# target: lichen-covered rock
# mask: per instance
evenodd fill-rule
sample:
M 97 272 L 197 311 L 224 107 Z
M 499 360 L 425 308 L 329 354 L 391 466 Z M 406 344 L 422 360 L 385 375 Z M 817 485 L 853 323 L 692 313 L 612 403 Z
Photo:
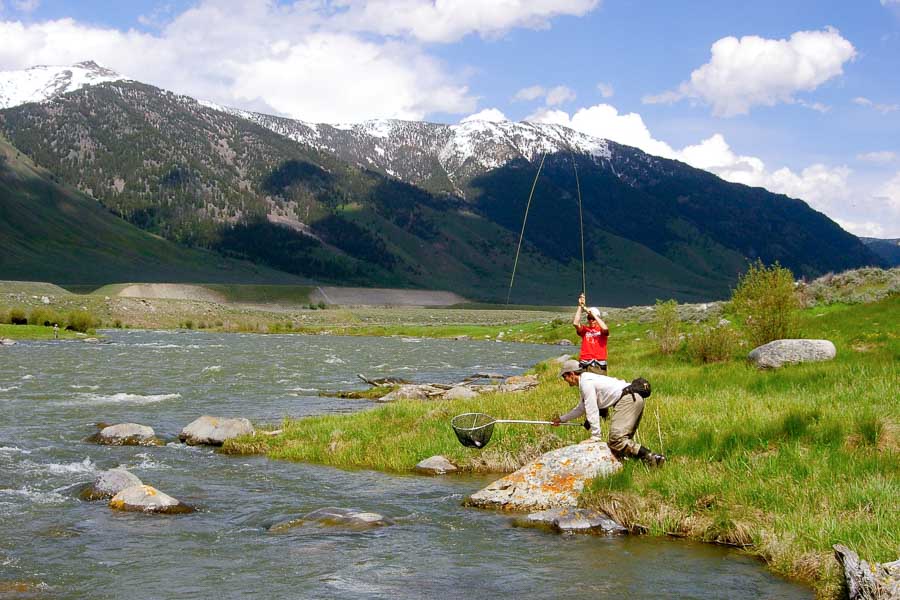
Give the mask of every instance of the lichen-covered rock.
M 80 495 L 81 499 L 89 501 L 109 499 L 128 487 L 139 486 L 142 484 L 141 480 L 136 476 L 124 469 L 112 469 L 100 473 L 93 483 L 84 488 Z
M 441 475 L 457 471 L 457 467 L 446 458 L 440 455 L 436 455 L 428 458 L 420 462 L 415 466 L 414 470 L 419 473 L 431 475 Z
M 465 504 L 471 506 L 523 511 L 538 510 L 556 507 L 574 507 L 586 482 L 597 477 L 609 476 L 621 469 L 621 464 L 611 452 L 605 443 L 590 440 L 548 452 L 515 472 L 493 483 L 466 499 Z
M 833 343 L 828 340 L 800 339 L 783 339 L 773 341 L 752 350 L 748 355 L 748 359 L 759 368 L 779 368 L 786 364 L 832 360 L 836 355 L 836 349 Z
M 833 545 L 836 559 L 843 568 L 849 600 L 900 600 L 900 560 L 887 563 L 878 563 L 871 565 L 866 561 L 860 559 L 857 554 L 842 544 Z
M 515 521 L 516 525 L 528 527 L 540 526 L 547 527 L 560 532 L 574 532 L 611 534 L 622 534 L 627 533 L 627 529 L 603 513 L 592 509 L 564 507 L 558 507 L 530 514 L 523 518 Z
M 277 523 L 268 529 L 273 533 L 280 533 L 298 527 L 312 525 L 335 527 L 357 531 L 361 531 L 394 524 L 392 520 L 378 513 L 358 511 L 351 509 L 329 507 L 315 510 L 299 518 Z
M 96 434 L 88 440 L 102 445 L 125 446 L 137 445 L 146 446 L 161 445 L 161 441 L 156 438 L 154 430 L 151 427 L 134 423 L 123 423 L 104 427 Z
M 443 393 L 442 398 L 447 400 L 466 399 L 473 398 L 479 396 L 478 392 L 467 386 L 455 386 Z
M 195 420 L 181 430 L 179 434 L 179 440 L 189 445 L 206 445 L 221 446 L 226 440 L 254 433 L 254 429 L 250 421 L 245 418 L 222 418 L 205 415 Z
M 562 346 L 574 346 L 573 342 L 567 339 L 561 339 L 556 342 L 557 345 Z
M 142 484 L 126 488 L 115 495 L 109 502 L 109 507 L 115 510 L 161 514 L 183 514 L 193 512 L 193 508 L 166 494 L 149 485 Z
M 407 385 L 400 385 L 399 388 L 376 400 L 380 402 L 389 402 L 404 399 L 408 399 L 423 400 L 443 395 L 447 391 L 441 388 L 426 384 L 411 384 Z

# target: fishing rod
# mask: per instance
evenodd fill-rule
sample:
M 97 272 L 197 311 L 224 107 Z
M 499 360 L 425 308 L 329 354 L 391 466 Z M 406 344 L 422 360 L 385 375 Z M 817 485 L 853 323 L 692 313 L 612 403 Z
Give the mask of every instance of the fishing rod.
M 528 216 L 537 183 L 545 161 L 547 153 L 544 152 L 533 182 L 526 205 L 525 212 L 516 251 L 513 268 L 506 299 L 506 304 L 509 305 L 513 286 Z M 570 154 L 572 162 L 576 186 L 579 214 L 580 240 L 582 276 L 582 294 L 586 295 L 586 266 L 584 236 L 583 211 L 583 205 L 580 184 L 574 152 L 570 150 Z

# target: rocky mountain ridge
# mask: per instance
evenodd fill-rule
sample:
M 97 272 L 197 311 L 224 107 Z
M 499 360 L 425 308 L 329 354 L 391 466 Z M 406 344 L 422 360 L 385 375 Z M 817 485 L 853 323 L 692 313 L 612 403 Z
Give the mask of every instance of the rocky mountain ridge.
M 23 104 L 45 102 L 66 93 L 78 90 L 86 86 L 127 79 L 125 77 L 92 61 L 85 61 L 69 66 L 61 66 L 41 65 L 22 70 L 0 71 L 0 109 L 9 108 Z

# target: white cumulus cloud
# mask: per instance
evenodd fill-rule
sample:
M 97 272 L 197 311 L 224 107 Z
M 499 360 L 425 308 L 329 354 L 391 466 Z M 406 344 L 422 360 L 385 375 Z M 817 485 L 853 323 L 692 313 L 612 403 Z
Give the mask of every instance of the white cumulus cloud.
M 473 121 L 487 121 L 496 122 L 507 121 L 509 120 L 501 110 L 494 108 L 487 108 L 461 119 L 461 123 Z
M 900 104 L 895 104 L 877 103 L 866 97 L 856 97 L 851 101 L 859 106 L 870 107 L 883 114 L 888 114 L 900 110 Z
M 789 38 L 777 40 L 753 36 L 721 38 L 712 45 L 710 61 L 692 72 L 689 81 L 685 81 L 675 90 L 644 97 L 644 103 L 668 103 L 687 98 L 711 105 L 714 113 L 720 116 L 731 116 L 748 113 L 753 106 L 772 106 L 778 103 L 794 103 L 798 92 L 809 92 L 843 73 L 843 66 L 857 55 L 855 47 L 835 29 L 829 28 L 822 31 L 798 31 Z
M 547 28 L 552 18 L 560 16 L 582 16 L 599 6 L 600 0 L 343 0 L 323 3 L 332 6 L 342 26 L 355 30 L 395 36 L 409 36 L 427 42 L 452 42 L 472 33 L 487 37 L 500 35 L 514 28 Z

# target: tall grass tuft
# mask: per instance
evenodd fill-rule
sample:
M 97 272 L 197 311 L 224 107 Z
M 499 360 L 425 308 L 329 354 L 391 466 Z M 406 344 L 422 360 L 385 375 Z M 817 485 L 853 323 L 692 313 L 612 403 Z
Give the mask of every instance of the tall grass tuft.
M 735 313 L 744 317 L 748 339 L 756 347 L 775 340 L 796 337 L 798 329 L 798 311 L 800 307 L 800 300 L 792 272 L 778 263 L 767 267 L 758 259 L 740 279 L 731 299 L 731 306 Z
M 727 325 L 714 327 L 706 325 L 702 327 L 687 337 L 686 350 L 689 357 L 696 362 L 707 363 L 728 361 L 733 358 L 739 346 L 740 336 L 734 329 Z
M 66 328 L 82 333 L 87 332 L 95 327 L 97 323 L 97 320 L 91 313 L 81 310 L 70 312 L 66 319 Z
M 672 299 L 664 302 L 659 300 L 656 301 L 654 318 L 652 329 L 660 352 L 667 355 L 676 352 L 681 345 L 680 332 L 680 323 L 678 313 L 678 304 L 676 300 Z

